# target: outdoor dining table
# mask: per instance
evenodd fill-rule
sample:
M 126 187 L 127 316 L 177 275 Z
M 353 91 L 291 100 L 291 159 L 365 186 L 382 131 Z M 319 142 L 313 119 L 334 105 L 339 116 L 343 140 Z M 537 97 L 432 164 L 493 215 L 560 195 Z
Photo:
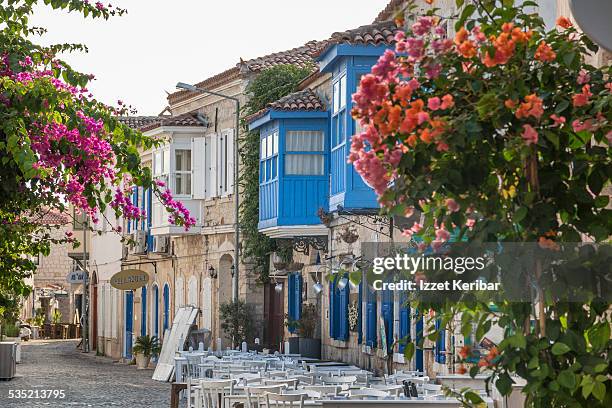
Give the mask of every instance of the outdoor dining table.
M 463 388 L 468 387 L 475 390 L 483 390 L 486 388 L 485 381 L 488 376 L 484 375 L 478 375 L 473 378 L 468 375 L 448 374 L 450 375 L 437 375 L 436 380 L 441 384 L 449 387 L 453 389 L 459 389 Z

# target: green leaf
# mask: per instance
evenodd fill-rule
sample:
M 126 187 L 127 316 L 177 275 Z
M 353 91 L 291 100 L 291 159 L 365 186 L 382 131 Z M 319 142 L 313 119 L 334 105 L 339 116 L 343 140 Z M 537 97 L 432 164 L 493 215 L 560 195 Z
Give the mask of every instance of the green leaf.
M 463 5 L 465 0 L 455 0 L 455 2 L 457 9 L 461 8 Z
M 572 372 L 569 370 L 564 370 L 559 373 L 557 382 L 558 381 L 560 385 L 568 389 L 573 390 L 577 385 L 576 379 L 576 375 Z
M 555 113 L 559 114 L 569 107 L 570 104 L 568 100 L 561 100 L 557 105 L 555 108 Z
M 479 371 L 479 367 L 477 365 L 470 367 L 469 373 L 470 377 L 474 378 L 478 373 Z
M 469 391 L 465 393 L 464 396 L 467 400 L 473 404 L 479 404 L 484 402 L 482 398 L 479 395 L 472 391 Z
M 610 338 L 610 325 L 606 322 L 592 327 L 587 331 L 587 334 L 589 341 L 595 350 L 599 350 L 605 348 Z
M 513 221 L 516 223 L 520 223 L 526 216 L 528 212 L 528 209 L 525 207 L 520 207 L 514 214 Z
M 593 388 L 592 393 L 597 399 L 603 402 L 606 392 L 606 387 L 603 383 L 599 382 L 594 382 L 593 384 Z
M 569 67 L 572 63 L 575 57 L 576 57 L 576 53 L 574 51 L 570 51 L 572 52 L 569 52 L 564 55 L 563 56 L 563 61 L 565 65 Z
M 455 25 L 455 30 L 458 31 L 464 25 L 466 20 L 476 11 L 476 7 L 472 4 L 468 4 L 463 10 L 458 20 Z
M 512 387 L 513 382 L 509 375 L 506 373 L 502 373 L 496 382 L 496 386 L 500 393 L 504 396 L 510 394 Z
M 563 343 L 559 342 L 558 342 L 553 345 L 553 346 L 551 350 L 554 355 L 562 355 L 570 351 L 571 349 L 569 346 Z
M 552 131 L 546 130 L 544 133 L 545 137 L 551 142 L 556 149 L 559 149 L 559 138 L 558 134 Z
M 591 382 L 584 384 L 582 387 L 582 395 L 584 399 L 587 399 L 592 392 L 594 387 L 594 383 L 592 382 Z
M 595 198 L 594 203 L 595 207 L 600 208 L 604 208 L 608 205 L 610 198 L 607 196 L 599 196 Z
M 411 342 L 405 345 L 404 352 L 404 358 L 409 361 L 413 358 L 415 351 L 415 344 Z

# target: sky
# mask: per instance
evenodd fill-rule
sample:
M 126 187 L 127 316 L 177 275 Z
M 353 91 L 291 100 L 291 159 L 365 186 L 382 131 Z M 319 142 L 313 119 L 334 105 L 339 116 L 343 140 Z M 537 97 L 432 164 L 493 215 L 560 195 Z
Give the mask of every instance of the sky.
M 49 31 L 43 38 L 34 40 L 43 44 L 62 43 L 84 43 L 90 51 L 86 54 L 69 54 L 61 57 L 81 72 L 94 74 L 96 79 L 90 86 L 96 99 L 114 105 L 121 100 L 135 107 L 140 115 L 157 115 L 167 105 L 165 92 L 174 92 L 176 82 L 195 83 L 234 66 L 241 57 L 245 60 L 300 46 L 308 41 L 325 39 L 333 32 L 342 31 L 371 23 L 379 12 L 386 6 L 389 0 L 310 0 L 306 1 L 274 0 L 211 1 L 207 0 L 119 0 L 110 4 L 129 10 L 127 15 L 112 18 L 108 21 L 87 19 L 75 13 L 57 12 L 46 6 L 39 6 L 31 20 L 33 25 L 46 27 Z

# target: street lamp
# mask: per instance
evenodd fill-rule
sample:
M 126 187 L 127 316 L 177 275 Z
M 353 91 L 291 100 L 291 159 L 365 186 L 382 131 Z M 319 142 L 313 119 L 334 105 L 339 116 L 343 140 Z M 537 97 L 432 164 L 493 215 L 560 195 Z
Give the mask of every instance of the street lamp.
M 176 87 L 184 90 L 217 96 L 221 98 L 233 101 L 236 105 L 235 120 L 234 145 L 234 173 L 233 177 L 234 186 L 235 206 L 234 210 L 235 214 L 235 267 L 232 276 L 234 284 L 232 297 L 233 301 L 238 301 L 238 289 L 240 249 L 239 244 L 239 187 L 238 182 L 239 160 L 238 156 L 240 120 L 240 102 L 238 98 L 207 90 L 188 84 L 182 82 L 178 82 Z
M 217 275 L 215 269 L 211 264 L 208 269 L 209 276 L 213 279 L 217 277 Z

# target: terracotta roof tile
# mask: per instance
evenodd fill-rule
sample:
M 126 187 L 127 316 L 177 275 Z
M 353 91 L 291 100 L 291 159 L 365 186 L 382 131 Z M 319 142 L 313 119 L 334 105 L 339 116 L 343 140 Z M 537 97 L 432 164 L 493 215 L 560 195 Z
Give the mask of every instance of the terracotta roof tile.
M 306 88 L 306 89 L 292 93 L 274 102 L 268 104 L 266 108 L 259 111 L 245 118 L 247 122 L 251 122 L 264 116 L 269 110 L 288 111 L 325 111 L 325 106 L 317 94 L 311 88 Z
M 211 89 L 222 85 L 228 83 L 244 74 L 251 72 L 258 72 L 279 65 L 293 65 L 304 68 L 310 68 L 314 71 L 316 67 L 315 57 L 327 46 L 327 41 L 315 41 L 313 40 L 299 47 L 284 51 L 275 53 L 244 61 L 242 60 L 234 67 L 198 83 L 194 85 L 203 89 Z M 197 93 L 185 90 L 181 90 L 173 93 L 168 96 L 168 100 L 170 104 L 176 103 L 189 98 Z
M 166 126 L 189 126 L 204 127 L 206 119 L 204 115 L 200 114 L 200 118 L 198 118 L 198 112 L 190 112 L 176 116 L 159 116 L 157 121 L 152 122 L 147 125 L 143 126 L 140 130 L 144 131 L 148 131 L 159 127 Z
M 374 23 L 374 24 L 362 26 L 358 28 L 332 34 L 330 43 L 339 44 L 344 43 L 354 45 L 392 45 L 395 41 L 394 37 L 397 30 L 395 23 L 391 21 L 383 21 L 385 22 Z
M 324 105 L 316 93 L 310 88 L 303 89 L 304 90 L 292 93 L 268 105 L 270 109 L 285 111 L 324 111 L 325 109 Z
M 123 116 L 116 118 L 121 122 L 129 127 L 133 129 L 140 129 L 145 126 L 160 120 L 159 116 Z
M 377 23 L 389 20 L 393 20 L 396 14 L 400 11 L 402 6 L 407 0 L 390 0 L 386 7 L 382 10 L 374 21 L 374 23 Z
M 69 223 L 70 221 L 69 217 L 66 215 L 56 211 L 51 211 L 46 213 L 40 218 L 35 221 L 42 225 L 64 225 Z

